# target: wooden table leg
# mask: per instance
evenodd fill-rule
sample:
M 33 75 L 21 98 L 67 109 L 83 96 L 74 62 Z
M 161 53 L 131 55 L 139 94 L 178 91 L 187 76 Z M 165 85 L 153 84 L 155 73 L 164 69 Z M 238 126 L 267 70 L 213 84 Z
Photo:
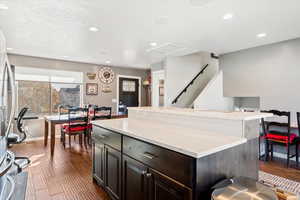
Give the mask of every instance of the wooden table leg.
M 45 120 L 45 125 L 44 140 L 44 146 L 47 146 L 48 140 L 48 136 L 49 124 L 47 120 Z
M 50 127 L 51 135 L 51 149 L 50 147 L 51 151 L 51 156 L 52 158 L 54 154 L 55 140 L 55 126 L 56 124 L 52 122 L 51 123 L 51 129 Z

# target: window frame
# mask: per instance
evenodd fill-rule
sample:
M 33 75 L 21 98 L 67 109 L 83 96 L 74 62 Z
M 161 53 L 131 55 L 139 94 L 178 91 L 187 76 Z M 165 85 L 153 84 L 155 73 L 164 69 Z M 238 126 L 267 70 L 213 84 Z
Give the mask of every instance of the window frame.
M 80 86 L 80 105 L 82 108 L 83 104 L 84 94 L 83 87 L 83 83 L 75 83 L 61 82 L 57 82 L 35 81 L 31 81 L 34 82 L 40 82 L 49 84 L 50 92 L 49 90 L 50 96 L 50 111 L 49 115 L 53 115 L 58 113 L 54 112 L 53 113 L 53 109 L 52 102 L 53 104 L 52 97 L 52 91 L 51 84 L 75 84 Z M 15 113 L 15 117 L 17 117 L 18 116 L 19 108 L 19 81 L 30 81 L 28 80 L 15 80 L 16 92 L 16 109 L 18 112 Z M 41 116 L 44 116 L 48 114 L 46 114 L 41 114 Z

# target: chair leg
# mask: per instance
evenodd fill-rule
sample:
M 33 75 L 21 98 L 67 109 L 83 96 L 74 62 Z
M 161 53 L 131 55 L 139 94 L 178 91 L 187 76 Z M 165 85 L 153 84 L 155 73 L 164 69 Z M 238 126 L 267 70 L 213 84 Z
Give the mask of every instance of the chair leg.
M 93 132 L 89 131 L 89 137 L 88 138 L 90 147 L 92 144 L 92 133 Z
M 69 148 L 71 148 L 71 134 L 69 134 Z
M 287 163 L 287 169 L 289 167 L 290 153 L 290 147 L 291 146 L 287 145 L 287 161 L 286 165 Z
M 62 139 L 64 150 L 65 148 L 65 142 L 66 144 L 65 139 L 65 133 L 63 131 L 62 135 Z
M 82 148 L 82 133 L 80 133 L 79 136 L 79 143 Z
M 298 168 L 299 164 L 299 145 L 297 142 L 296 147 L 296 165 Z
M 84 145 L 87 150 L 88 135 L 86 134 L 84 134 Z
M 273 154 L 274 150 L 273 146 L 274 146 L 272 142 L 271 144 L 271 160 L 273 160 Z
M 265 161 L 268 161 L 269 151 L 269 144 L 268 140 L 265 140 Z

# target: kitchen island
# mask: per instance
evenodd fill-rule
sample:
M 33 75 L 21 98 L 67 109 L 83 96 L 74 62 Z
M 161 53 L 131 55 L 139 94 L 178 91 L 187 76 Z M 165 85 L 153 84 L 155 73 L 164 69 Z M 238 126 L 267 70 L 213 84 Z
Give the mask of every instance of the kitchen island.
M 215 183 L 224 178 L 243 176 L 254 178 L 258 178 L 258 144 L 257 140 L 258 132 L 254 135 L 259 125 L 259 119 L 272 115 L 261 113 L 228 113 L 201 111 L 195 111 L 190 109 L 156 108 L 130 108 L 128 119 L 101 120 L 93 122 L 93 179 L 108 192 L 112 199 L 133 200 L 153 199 L 158 200 L 179 199 L 188 200 L 209 199 L 210 189 Z

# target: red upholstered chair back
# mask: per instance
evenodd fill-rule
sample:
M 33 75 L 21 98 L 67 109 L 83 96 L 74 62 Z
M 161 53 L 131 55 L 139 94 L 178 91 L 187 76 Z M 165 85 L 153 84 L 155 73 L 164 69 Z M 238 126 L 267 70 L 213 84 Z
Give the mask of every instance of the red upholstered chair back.
M 291 113 L 286 111 L 270 110 L 268 111 L 260 111 L 263 112 L 272 113 L 276 118 L 280 118 L 280 121 L 264 121 L 266 120 L 262 119 L 262 126 L 265 138 L 266 136 L 268 140 L 269 139 L 272 138 L 271 137 L 276 140 L 277 138 L 279 142 L 281 140 L 291 141 L 295 138 L 294 134 L 291 134 L 290 128 L 291 122 Z

